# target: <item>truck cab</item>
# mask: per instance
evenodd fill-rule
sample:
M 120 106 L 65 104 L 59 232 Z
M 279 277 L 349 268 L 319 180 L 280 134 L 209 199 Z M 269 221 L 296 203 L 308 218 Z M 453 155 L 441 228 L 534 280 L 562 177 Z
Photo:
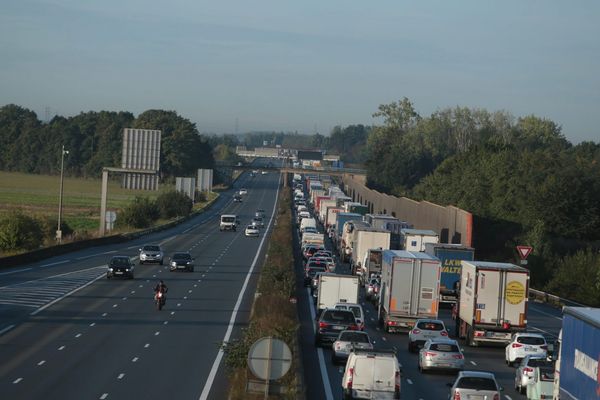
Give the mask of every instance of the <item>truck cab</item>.
M 220 231 L 230 230 L 231 231 L 236 231 L 238 222 L 237 217 L 236 215 L 232 214 L 222 214 L 220 220 Z

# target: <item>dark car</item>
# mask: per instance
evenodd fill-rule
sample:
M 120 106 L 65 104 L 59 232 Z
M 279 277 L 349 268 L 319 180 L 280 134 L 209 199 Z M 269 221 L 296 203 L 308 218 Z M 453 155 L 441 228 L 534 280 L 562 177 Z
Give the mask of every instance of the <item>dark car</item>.
M 242 202 L 242 196 L 239 194 L 237 192 L 234 196 L 233 201 L 236 202 Z
M 330 309 L 325 309 L 316 322 L 315 345 L 318 346 L 326 341 L 332 343 L 336 341 L 340 333 L 345 330 L 354 330 L 358 331 L 359 327 L 356 323 L 355 317 L 353 312 L 348 310 Z
M 318 272 L 325 272 L 327 271 L 325 266 L 312 266 L 310 267 L 306 267 L 305 269 L 304 282 L 304 286 L 310 286 L 313 279 Z
M 127 256 L 113 256 L 108 264 L 107 279 L 115 277 L 122 277 L 132 279 L 134 278 L 134 264 L 131 259 Z
M 170 271 L 174 271 L 181 270 L 192 272 L 194 271 L 194 259 L 189 252 L 179 252 L 172 255 L 170 262 Z
M 303 254 L 303 260 L 307 260 L 313 256 L 316 252 L 323 249 L 323 245 L 318 245 L 314 244 L 316 245 L 309 245 L 304 249 Z

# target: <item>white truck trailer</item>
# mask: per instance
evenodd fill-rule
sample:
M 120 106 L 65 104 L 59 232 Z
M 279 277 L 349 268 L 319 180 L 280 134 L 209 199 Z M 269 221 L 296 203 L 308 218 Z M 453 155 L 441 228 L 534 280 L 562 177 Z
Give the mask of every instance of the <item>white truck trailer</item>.
M 350 303 L 359 304 L 359 282 L 358 277 L 349 275 L 332 274 L 326 273 L 328 274 L 322 274 L 319 281 L 317 300 L 317 308 L 318 313 L 327 308 L 334 308 L 336 303 Z
M 427 254 L 419 252 L 411 252 L 400 250 L 384 250 L 383 253 L 380 295 L 378 305 L 378 312 L 379 322 L 386 332 L 398 331 L 407 332 L 414 327 L 416 320 L 423 318 L 431 318 L 436 319 L 438 315 L 439 299 L 439 291 L 441 264 L 438 259 Z
M 390 249 L 390 243 L 391 233 L 386 230 L 369 227 L 361 227 L 356 229 L 350 240 L 351 253 L 350 256 L 350 262 L 351 270 L 354 275 L 359 275 L 362 271 L 362 264 L 365 257 L 370 249 L 378 248 L 384 250 Z
M 456 318 L 457 336 L 465 340 L 468 346 L 475 346 L 481 343 L 495 343 L 508 344 L 513 333 L 525 331 L 527 327 L 527 312 L 529 281 L 529 271 L 517 265 L 506 263 L 461 260 L 461 275 L 458 305 L 458 314 Z
M 407 251 L 416 252 L 424 252 L 425 250 L 426 243 L 439 243 L 439 235 L 435 232 L 431 230 L 409 229 L 402 229 L 401 232 L 401 238 L 400 238 L 402 249 Z

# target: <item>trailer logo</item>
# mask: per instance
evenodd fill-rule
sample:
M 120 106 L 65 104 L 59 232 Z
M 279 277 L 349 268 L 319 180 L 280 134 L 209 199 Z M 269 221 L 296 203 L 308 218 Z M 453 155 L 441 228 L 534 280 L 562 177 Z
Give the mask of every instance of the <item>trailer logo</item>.
M 505 294 L 506 302 L 507 300 L 511 304 L 515 305 L 521 303 L 525 298 L 525 288 L 521 282 L 515 281 L 509 281 L 506 287 Z

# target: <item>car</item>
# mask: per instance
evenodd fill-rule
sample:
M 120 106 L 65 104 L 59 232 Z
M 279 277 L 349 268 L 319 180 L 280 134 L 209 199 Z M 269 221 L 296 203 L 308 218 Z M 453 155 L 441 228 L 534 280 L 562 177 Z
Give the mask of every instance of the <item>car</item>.
M 547 356 L 547 342 L 543 335 L 529 332 L 522 332 L 518 333 L 514 333 L 511 338 L 511 342 L 505 347 L 505 360 L 507 365 L 511 366 L 521 361 L 526 355 L 541 355 L 545 357 Z
M 362 307 L 360 304 L 352 303 L 336 303 L 334 306 L 335 309 L 342 309 L 352 311 L 355 316 L 356 321 L 358 326 L 361 331 L 365 329 L 365 315 Z
M 520 362 L 515 371 L 515 375 L 514 386 L 517 391 L 522 394 L 526 394 L 527 386 L 534 383 L 534 368 L 539 367 L 548 367 L 553 365 L 553 362 L 547 359 L 547 357 L 540 355 L 527 355 Z
M 332 363 L 335 364 L 342 361 L 346 361 L 351 351 L 358 349 L 366 349 L 371 350 L 373 349 L 373 345 L 369 336 L 368 333 L 361 331 L 349 330 L 345 330 L 340 332 L 337 338 L 332 345 Z
M 258 227 L 255 225 L 248 225 L 245 229 L 244 233 L 246 237 L 254 236 L 258 237 L 260 232 Z
M 310 233 L 317 234 L 319 233 L 316 227 L 312 227 L 308 226 L 307 227 L 306 226 L 302 232 L 302 234 L 306 233 Z
M 262 217 L 257 217 L 255 216 L 252 221 L 252 225 L 254 225 L 260 228 L 264 227 L 264 222 Z
M 401 368 L 394 350 L 379 350 L 355 349 L 349 354 L 342 379 L 342 393 L 344 399 L 362 398 L 363 399 L 400 399 L 401 389 Z
M 261 175 L 266 175 L 267 173 L 267 171 L 263 170 L 261 171 Z
M 443 321 L 432 319 L 418 319 L 415 323 L 414 327 L 409 331 L 408 344 L 408 348 L 409 352 L 417 352 L 419 347 L 423 345 L 428 339 L 448 338 L 448 334 Z
M 240 194 L 236 193 L 235 195 L 234 193 L 233 200 L 234 202 L 238 202 L 241 203 L 242 201 L 242 196 Z
M 110 279 L 114 277 L 120 277 L 132 279 L 134 278 L 134 264 L 129 256 L 113 256 L 110 260 L 108 264 L 107 279 Z
M 240 188 L 238 192 L 239 195 L 247 195 L 248 192 L 246 188 Z
M 171 257 L 169 265 L 170 267 L 170 271 L 174 271 L 183 270 L 190 272 L 194 272 L 194 259 L 189 252 L 175 252 Z
M 318 257 L 320 257 L 318 256 L 333 258 L 332 251 L 328 250 L 319 250 L 313 255 Z M 306 233 L 306 230 L 305 231 Z
M 164 255 L 163 251 L 159 245 L 144 245 L 139 250 L 140 254 L 139 255 L 139 264 L 150 263 L 158 263 L 163 266 Z
M 298 205 L 297 209 L 297 213 L 304 212 L 308 212 L 308 209 L 306 205 Z
M 471 398 L 495 400 L 500 400 L 500 393 L 503 389 L 498 383 L 493 373 L 480 371 L 460 371 L 454 383 L 450 383 L 446 384 L 450 387 L 450 392 L 448 398 L 449 400 L 458 399 L 467 399 Z
M 305 268 L 304 279 L 304 286 L 311 286 L 312 281 L 315 276 L 318 272 L 326 272 L 326 268 L 323 266 L 313 266 L 309 268 Z
M 533 375 L 532 384 L 526 386 L 526 394 L 528 400 L 549 399 L 553 399 L 554 387 L 554 379 L 555 369 L 553 365 L 548 366 L 538 366 L 533 368 Z
M 452 370 L 459 371 L 464 369 L 464 356 L 456 340 L 440 338 L 427 340 L 419 352 L 418 365 L 419 370 L 422 373 L 433 369 L 444 370 Z
M 313 244 L 307 244 L 307 245 L 303 250 L 303 260 L 307 260 L 313 256 L 315 252 L 324 248 L 324 246 L 323 245 Z
M 265 218 L 266 217 L 266 213 L 264 209 L 257 209 L 255 212 L 255 217 Z
M 315 324 L 315 345 L 320 346 L 324 341 L 333 343 L 338 337 L 340 332 L 347 330 L 359 331 L 353 312 L 346 310 L 340 310 L 328 308 L 322 311 Z

